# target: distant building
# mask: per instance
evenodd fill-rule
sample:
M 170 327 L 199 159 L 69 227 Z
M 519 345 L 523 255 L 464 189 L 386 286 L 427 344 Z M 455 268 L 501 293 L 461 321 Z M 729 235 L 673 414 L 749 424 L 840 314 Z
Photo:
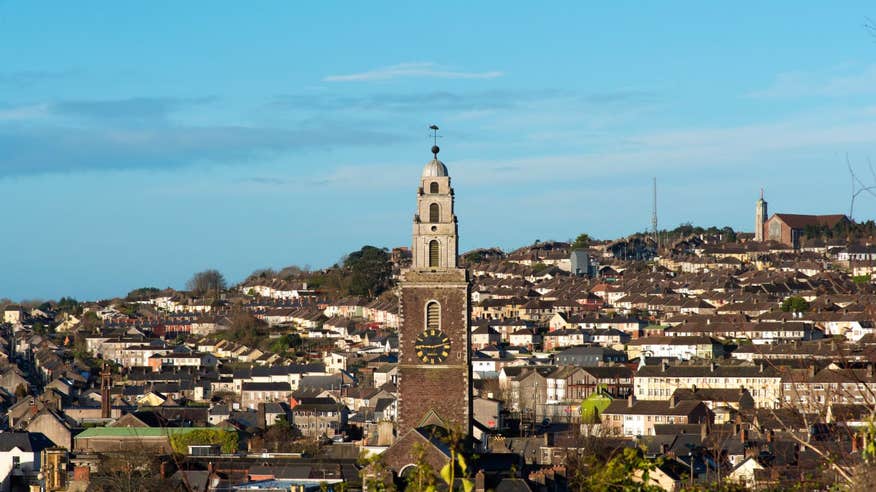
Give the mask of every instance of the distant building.
M 572 251 L 570 255 L 571 273 L 577 276 L 590 276 L 591 269 L 590 264 L 590 258 L 587 250 L 581 249 L 577 249 Z
M 764 241 L 764 224 L 766 223 L 768 215 L 768 208 L 767 203 L 764 199 L 763 189 L 761 189 L 761 194 L 759 199 L 756 204 L 755 231 L 755 241 Z
M 767 240 L 774 241 L 796 248 L 800 248 L 800 239 L 807 228 L 834 228 L 840 224 L 849 224 L 850 222 L 847 216 L 841 214 L 825 215 L 775 214 L 765 222 L 762 232 Z

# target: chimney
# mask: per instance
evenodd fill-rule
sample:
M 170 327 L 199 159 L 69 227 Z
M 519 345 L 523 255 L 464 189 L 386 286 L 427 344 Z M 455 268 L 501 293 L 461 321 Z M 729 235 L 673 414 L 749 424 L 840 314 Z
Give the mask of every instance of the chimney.
M 628 398 L 628 408 L 632 408 L 634 404 L 634 395 L 632 394 L 630 394 Z
M 257 405 L 257 420 L 256 425 L 265 430 L 267 428 L 266 415 L 266 408 L 264 402 L 259 402 Z
M 668 365 L 668 361 L 664 359 L 664 360 L 661 361 L 661 372 L 666 372 L 667 369 L 669 364 Z
M 716 363 L 714 362 L 710 362 L 710 370 L 711 372 L 715 372 L 716 368 Z
M 759 372 L 762 373 L 764 372 L 764 364 L 762 361 L 759 365 Z
M 814 364 L 810 364 L 808 368 L 808 375 L 810 378 L 814 378 L 816 373 L 816 368 Z
M 703 422 L 700 427 L 700 433 L 701 441 L 705 441 L 705 440 L 709 434 L 709 430 L 708 425 L 707 423 Z
M 874 365 L 873 363 L 869 363 L 867 366 L 868 372 L 868 376 L 871 380 L 874 376 Z
M 742 442 L 744 444 L 747 440 L 748 435 L 747 434 L 747 429 L 743 429 L 745 428 L 741 429 L 740 430 L 739 434 L 740 438 L 740 442 Z
M 766 432 L 766 442 L 768 443 L 772 443 L 774 438 L 774 431 L 771 429 Z
M 485 492 L 485 478 L 483 470 L 479 470 L 475 476 L 475 483 L 474 492 Z
M 670 409 L 674 409 L 676 407 L 677 401 L 677 396 L 674 394 L 670 397 L 669 402 L 669 407 Z
M 859 448 L 858 439 L 858 435 L 856 434 L 852 436 L 851 443 L 851 452 L 854 453 L 858 452 Z

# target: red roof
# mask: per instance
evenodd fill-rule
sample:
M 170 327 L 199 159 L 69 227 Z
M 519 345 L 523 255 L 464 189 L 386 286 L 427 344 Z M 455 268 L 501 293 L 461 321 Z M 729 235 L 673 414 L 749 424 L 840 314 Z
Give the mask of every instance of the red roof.
M 837 224 L 844 221 L 848 221 L 848 219 L 844 214 L 822 215 L 781 214 L 775 214 L 774 216 L 793 229 L 802 229 L 808 226 L 824 226 L 832 228 Z

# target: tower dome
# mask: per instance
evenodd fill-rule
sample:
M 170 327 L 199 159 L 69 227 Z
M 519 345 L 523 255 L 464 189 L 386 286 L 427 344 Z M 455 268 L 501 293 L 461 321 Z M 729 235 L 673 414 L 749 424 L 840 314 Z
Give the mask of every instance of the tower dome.
M 425 166 L 422 173 L 422 178 L 431 177 L 444 177 L 448 176 L 448 172 L 446 167 L 441 161 L 435 158 L 428 162 Z

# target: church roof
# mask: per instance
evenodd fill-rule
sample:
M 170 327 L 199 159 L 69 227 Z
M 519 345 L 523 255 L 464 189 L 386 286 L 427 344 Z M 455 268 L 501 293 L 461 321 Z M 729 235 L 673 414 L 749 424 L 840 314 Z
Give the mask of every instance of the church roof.
M 802 229 L 808 226 L 819 226 L 834 227 L 837 223 L 849 220 L 846 216 L 841 214 L 825 215 L 810 215 L 792 214 L 778 213 L 773 216 L 778 218 L 791 228 L 796 229 Z
M 439 160 L 436 158 L 429 161 L 423 169 L 422 178 L 431 177 L 443 177 L 448 176 L 448 172 L 446 166 Z

